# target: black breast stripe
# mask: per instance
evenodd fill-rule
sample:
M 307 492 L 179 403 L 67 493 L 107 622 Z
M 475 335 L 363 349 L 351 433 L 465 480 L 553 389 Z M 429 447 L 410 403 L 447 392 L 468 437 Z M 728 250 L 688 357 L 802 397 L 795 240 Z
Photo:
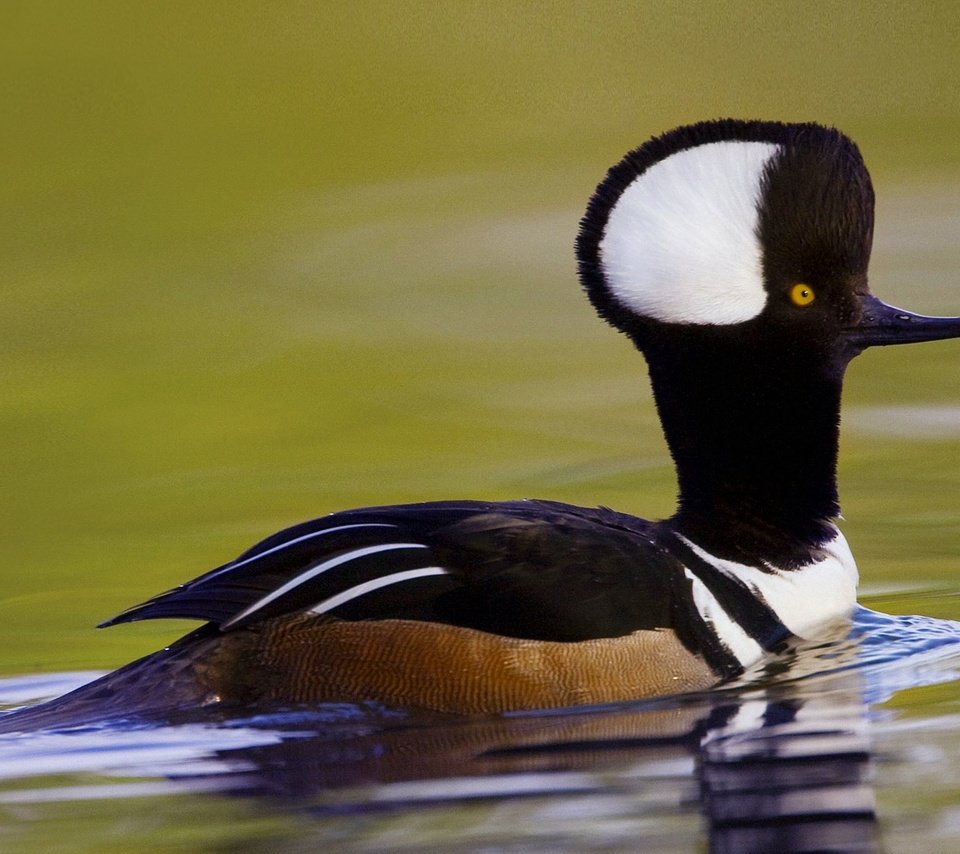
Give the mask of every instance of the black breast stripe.
M 673 592 L 673 629 L 684 646 L 693 653 L 702 656 L 714 672 L 723 679 L 729 679 L 744 673 L 743 665 L 717 635 L 712 626 L 708 625 L 696 607 L 692 591 L 692 581 L 679 566 L 672 576 Z
M 784 648 L 785 642 L 792 634 L 769 605 L 748 589 L 743 582 L 724 573 L 701 557 L 675 533 L 661 544 L 669 551 L 705 585 L 732 619 L 736 621 L 750 637 L 768 652 L 779 652 Z

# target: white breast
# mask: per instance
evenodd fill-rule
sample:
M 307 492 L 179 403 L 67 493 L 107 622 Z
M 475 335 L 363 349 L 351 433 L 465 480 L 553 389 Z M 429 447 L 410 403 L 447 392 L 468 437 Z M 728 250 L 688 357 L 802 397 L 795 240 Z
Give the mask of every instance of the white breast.
M 856 604 L 856 591 L 859 575 L 854 558 L 845 539 L 838 528 L 835 537 L 822 547 L 825 554 L 821 560 L 798 569 L 780 570 L 773 568 L 765 570 L 716 557 L 681 535 L 677 535 L 703 560 L 724 574 L 743 582 L 758 599 L 766 603 L 790 632 L 800 638 L 809 639 L 815 637 L 817 630 L 842 617 L 849 616 Z M 762 658 L 763 650 L 724 609 L 704 584 L 694 585 L 695 603 L 702 617 L 712 625 L 720 638 L 745 667 Z

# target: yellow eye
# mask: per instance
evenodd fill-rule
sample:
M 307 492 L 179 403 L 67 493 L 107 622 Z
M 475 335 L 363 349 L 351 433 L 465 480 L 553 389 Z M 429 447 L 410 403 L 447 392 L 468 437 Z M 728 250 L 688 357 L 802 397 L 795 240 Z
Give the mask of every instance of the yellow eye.
M 804 307 L 810 305 L 815 299 L 815 292 L 810 286 L 802 283 L 798 283 L 791 288 L 789 294 L 791 300 L 793 304 L 799 307 Z

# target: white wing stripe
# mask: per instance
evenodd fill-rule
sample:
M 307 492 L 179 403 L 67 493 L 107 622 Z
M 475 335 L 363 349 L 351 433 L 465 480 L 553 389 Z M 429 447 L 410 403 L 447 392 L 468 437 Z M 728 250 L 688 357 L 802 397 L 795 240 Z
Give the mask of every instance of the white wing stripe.
M 410 549 L 426 549 L 426 545 L 418 543 L 390 543 L 375 545 L 352 550 L 315 565 L 306 570 L 260 599 L 241 612 L 222 624 L 221 628 L 226 629 L 283 595 L 313 578 L 327 571 L 350 561 L 383 551 Z
M 217 571 L 211 573 L 205 578 L 211 578 L 224 572 L 231 571 L 266 556 L 304 541 L 319 537 L 323 535 L 357 528 L 384 527 L 396 528 L 396 525 L 389 523 L 353 523 L 355 524 L 341 525 L 312 532 L 281 543 L 269 549 L 259 552 L 244 559 L 231 562 Z
M 347 602 L 380 588 L 394 584 L 422 577 L 447 574 L 447 570 L 441 567 L 434 566 L 408 570 L 381 577 L 359 584 L 323 601 L 308 610 L 309 614 L 320 615 L 334 609 Z

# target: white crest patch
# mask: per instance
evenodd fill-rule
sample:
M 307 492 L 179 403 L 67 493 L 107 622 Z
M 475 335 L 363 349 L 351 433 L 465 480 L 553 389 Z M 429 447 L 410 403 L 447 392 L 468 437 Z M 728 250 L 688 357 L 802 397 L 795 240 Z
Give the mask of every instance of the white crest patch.
M 626 188 L 610 212 L 600 249 L 602 268 L 612 295 L 629 310 L 665 322 L 707 324 L 734 324 L 752 319 L 762 311 L 766 302 L 762 271 L 762 252 L 757 232 L 762 173 L 767 163 L 778 152 L 778 146 L 764 142 L 722 141 L 682 150 L 649 167 Z

